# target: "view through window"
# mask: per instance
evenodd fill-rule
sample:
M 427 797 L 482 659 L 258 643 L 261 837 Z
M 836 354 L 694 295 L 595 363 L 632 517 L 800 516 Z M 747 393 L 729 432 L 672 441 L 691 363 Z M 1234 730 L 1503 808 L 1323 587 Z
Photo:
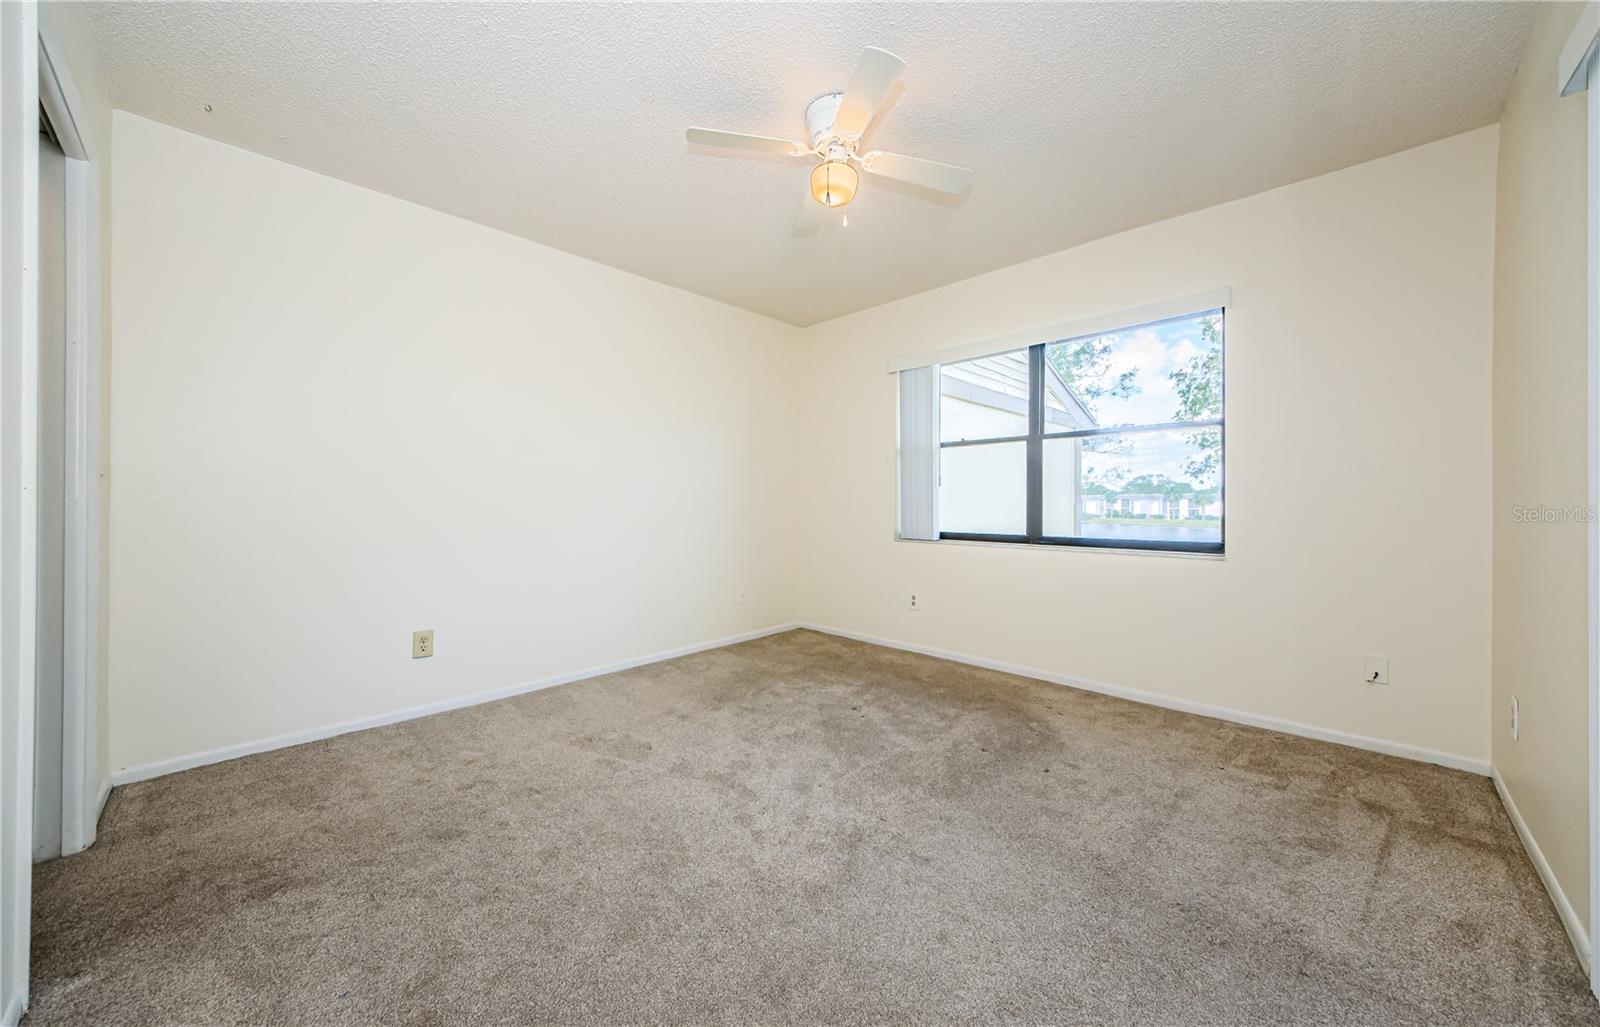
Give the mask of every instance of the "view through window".
M 1223 389 L 1224 311 L 1215 310 L 943 365 L 939 369 L 939 528 L 941 538 L 1217 552 L 1223 547 Z

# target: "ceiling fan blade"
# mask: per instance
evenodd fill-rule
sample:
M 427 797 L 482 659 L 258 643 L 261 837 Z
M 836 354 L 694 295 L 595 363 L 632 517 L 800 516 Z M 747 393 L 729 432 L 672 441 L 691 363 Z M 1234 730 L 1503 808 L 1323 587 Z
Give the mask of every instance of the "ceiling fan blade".
M 791 140 L 695 127 L 686 129 L 686 139 L 691 143 L 732 147 L 755 151 L 787 155 L 799 155 L 809 152 L 809 148 Z
M 913 184 L 952 194 L 959 194 L 969 189 L 974 177 L 972 170 L 952 165 L 881 151 L 870 151 L 859 158 L 863 169 L 878 176 Z
M 833 129 L 842 136 L 860 137 L 885 101 L 905 64 L 900 58 L 882 49 L 867 47 L 864 52 L 836 112 Z

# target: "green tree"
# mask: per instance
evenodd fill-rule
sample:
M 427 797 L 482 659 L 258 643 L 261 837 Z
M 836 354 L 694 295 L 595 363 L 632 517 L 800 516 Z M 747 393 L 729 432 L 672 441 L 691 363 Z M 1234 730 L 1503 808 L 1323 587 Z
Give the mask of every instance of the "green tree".
M 1162 474 L 1144 474 L 1128 480 L 1124 486 L 1124 491 L 1131 493 L 1148 494 L 1158 494 L 1171 497 L 1187 494 L 1193 490 L 1193 486 L 1187 481 L 1176 481 Z
M 1202 319 L 1200 324 L 1203 351 L 1169 376 L 1180 401 L 1174 420 L 1184 421 L 1219 418 L 1222 411 L 1222 343 L 1220 317 L 1212 315 Z M 1213 479 L 1220 465 L 1221 433 L 1214 428 L 1190 433 L 1187 441 L 1199 452 L 1185 463 L 1185 472 L 1197 481 L 1204 482 Z

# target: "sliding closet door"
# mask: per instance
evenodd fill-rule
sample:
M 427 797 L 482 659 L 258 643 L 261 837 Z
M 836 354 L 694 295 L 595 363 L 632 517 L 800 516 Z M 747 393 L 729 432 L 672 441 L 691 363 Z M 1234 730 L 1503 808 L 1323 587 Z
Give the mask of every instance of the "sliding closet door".
M 43 134 L 39 141 L 39 242 L 40 264 L 39 292 L 38 581 L 34 778 L 33 861 L 59 857 L 62 851 L 65 531 L 66 487 L 65 438 L 66 421 L 65 380 L 66 355 L 65 156 L 53 139 Z

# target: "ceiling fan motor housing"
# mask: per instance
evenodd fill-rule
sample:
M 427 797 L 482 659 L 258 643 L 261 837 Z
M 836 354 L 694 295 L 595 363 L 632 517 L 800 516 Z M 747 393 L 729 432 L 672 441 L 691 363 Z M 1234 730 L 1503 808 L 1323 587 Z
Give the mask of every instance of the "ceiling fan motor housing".
M 818 97 L 809 104 L 806 110 L 806 121 L 808 136 L 813 147 L 820 147 L 823 141 L 834 135 L 833 130 L 837 112 L 843 97 L 842 92 L 833 92 Z

